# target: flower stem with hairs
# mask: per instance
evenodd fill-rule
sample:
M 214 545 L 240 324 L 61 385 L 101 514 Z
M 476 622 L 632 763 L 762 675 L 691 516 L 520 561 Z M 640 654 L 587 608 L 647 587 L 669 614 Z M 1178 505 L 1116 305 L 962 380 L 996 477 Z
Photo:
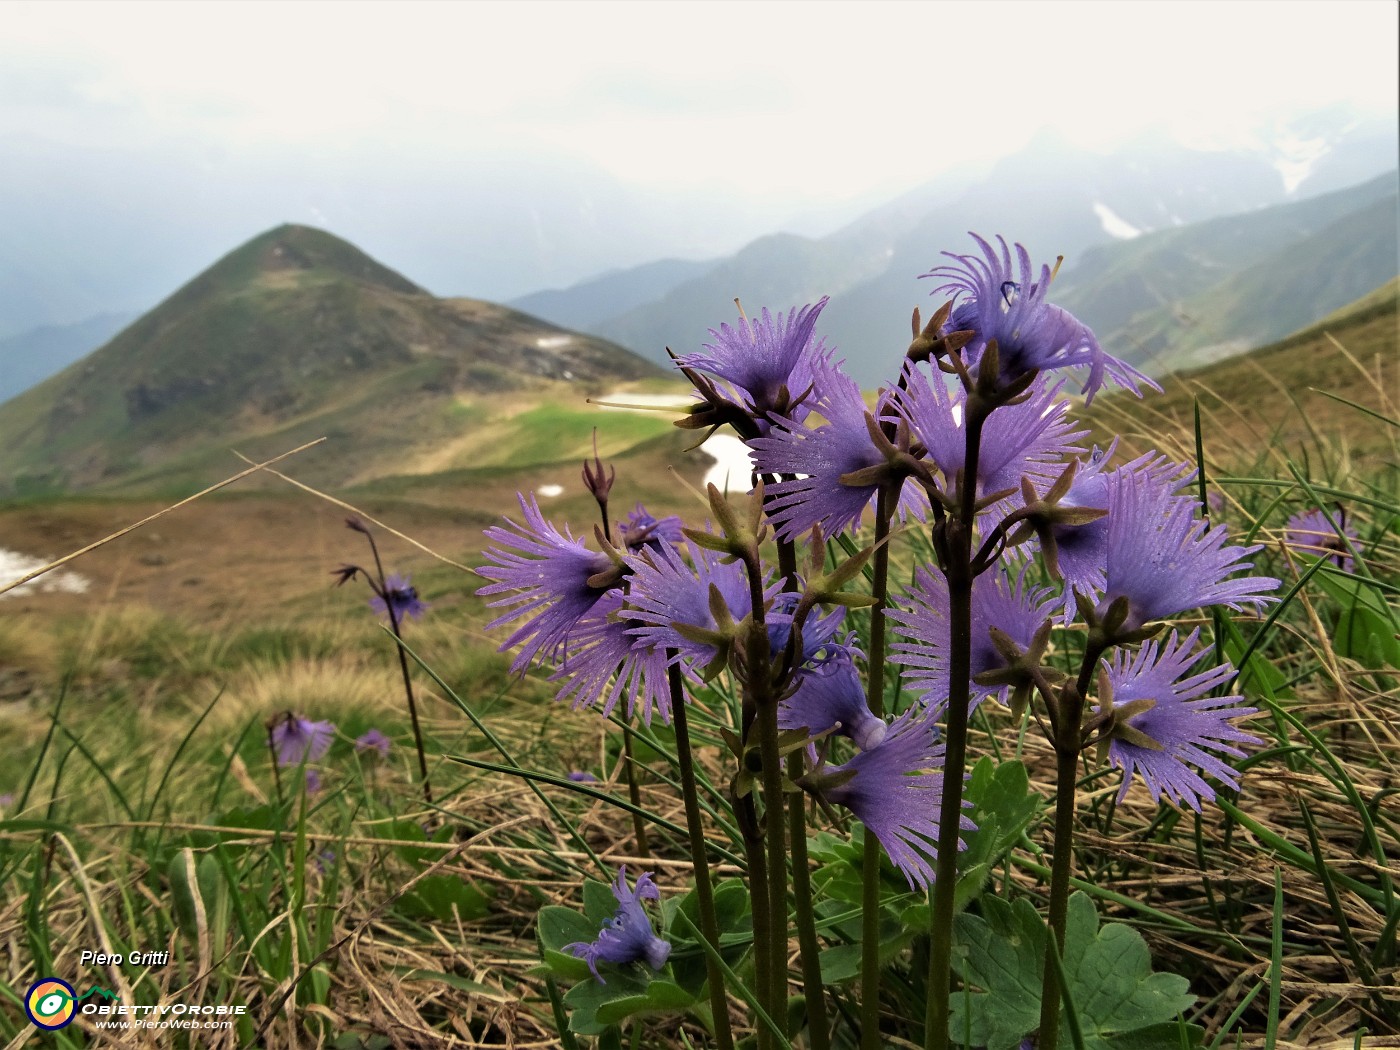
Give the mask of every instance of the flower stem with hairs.
M 879 1023 L 880 983 L 879 938 L 881 863 L 881 844 L 876 835 L 866 827 L 863 849 L 862 946 L 861 981 L 861 1050 L 881 1050 Z M 870 633 L 870 651 L 868 657 L 867 704 L 872 715 L 878 719 L 884 716 L 885 614 L 888 585 L 888 532 L 895 499 L 887 484 L 880 488 L 877 496 L 874 544 L 872 595 L 875 601 L 871 608 Z
M 959 514 L 946 520 L 941 558 L 949 592 L 950 647 L 949 654 L 950 673 L 943 788 L 940 815 L 936 875 L 932 894 L 929 967 L 925 1037 L 927 1050 L 948 1050 L 952 932 L 957 876 L 958 838 L 961 820 L 970 696 L 972 572 L 972 545 L 976 511 L 976 483 L 983 425 L 989 410 L 980 397 L 970 396 L 966 404 L 965 458 L 961 485 Z
M 371 586 L 383 601 L 387 612 L 391 632 L 395 639 L 398 658 L 413 731 L 423 794 L 426 803 L 431 806 L 433 802 L 423 740 L 406 650 L 402 639 L 399 613 L 396 602 L 391 594 L 375 539 L 367 527 L 356 518 L 349 518 L 346 523 L 349 528 L 365 536 L 370 546 L 376 567 L 377 579 L 370 579 Z
M 671 708 L 688 834 L 699 908 L 701 933 L 718 954 L 720 946 L 714 900 L 706 851 L 705 834 L 698 798 L 696 776 L 680 669 L 679 664 L 671 663 L 668 669 Z M 733 1050 L 734 1045 L 729 1023 L 725 976 L 710 953 L 705 954 L 717 1050 Z
M 1048 941 L 1043 977 L 1039 1045 L 1042 1050 L 1057 1050 L 1061 1001 L 1060 990 L 1050 952 L 1056 950 L 1064 957 L 1067 907 L 1073 863 L 1076 793 L 1084 702 L 1100 658 L 1107 647 L 1099 629 L 1091 629 L 1077 680 L 1073 685 L 1067 683 L 1058 696 L 1055 738 L 1057 777 L 1051 884 L 1047 920 L 1052 940 Z

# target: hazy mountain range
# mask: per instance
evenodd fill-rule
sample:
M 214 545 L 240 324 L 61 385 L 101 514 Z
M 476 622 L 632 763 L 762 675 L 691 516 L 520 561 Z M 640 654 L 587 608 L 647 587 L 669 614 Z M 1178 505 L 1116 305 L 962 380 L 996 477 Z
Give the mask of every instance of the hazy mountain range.
M 1023 240 L 1036 255 L 1067 254 L 1067 274 L 1080 264 L 1084 251 L 1130 229 L 1155 230 L 1313 196 L 1362 182 L 1395 167 L 1395 119 L 1363 120 L 1352 110 L 1335 107 L 1258 130 L 1254 140 L 1211 152 L 1146 137 L 1104 157 L 1044 135 L 998 165 L 963 164 L 893 201 L 846 200 L 814 213 L 702 191 L 642 191 L 593 166 L 559 165 L 548 155 L 502 160 L 460 149 L 431 169 L 442 174 L 402 186 L 348 182 L 344 156 L 326 156 L 324 165 L 295 164 L 277 156 L 178 156 L 154 167 L 138 145 L 124 152 L 58 153 L 55 144 L 10 136 L 0 142 L 0 340 L 113 313 L 134 316 L 151 308 L 212 257 L 280 222 L 293 221 L 333 230 L 375 257 L 391 261 L 436 294 L 509 302 L 568 327 L 581 325 L 655 355 L 666 342 L 685 346 L 729 314 L 736 294 L 751 306 L 780 305 L 861 287 L 872 309 L 831 307 L 832 338 L 858 356 L 885 354 L 889 338 L 902 338 L 909 309 L 927 296 L 916 276 L 937 262 L 940 250 L 962 250 L 967 228 Z M 659 323 L 654 305 L 679 286 L 711 275 L 711 287 L 672 304 L 682 311 Z M 883 329 L 868 327 L 878 301 L 889 316 Z M 947 152 L 957 156 L 956 133 L 947 129 Z M 530 295 L 545 288 L 564 288 L 563 294 Z
M 1039 261 L 1065 254 L 1056 298 L 1079 304 L 1081 317 L 1108 339 L 1112 352 L 1155 368 L 1169 366 L 1176 354 L 1225 346 L 1236 351 L 1296 328 L 1365 293 L 1396 273 L 1396 179 L 1394 145 L 1376 127 L 1361 125 L 1332 135 L 1289 139 L 1290 150 L 1195 151 L 1148 141 L 1106 156 L 1073 149 L 1049 134 L 975 178 L 944 178 L 872 212 L 825 238 L 769 235 L 701 270 L 639 268 L 512 304 L 610 339 L 660 363 L 667 345 L 680 352 L 698 348 L 712 328 L 736 315 L 731 301 L 738 294 L 749 309 L 798 305 L 831 295 L 819 327 L 863 384 L 885 379 L 908 340 L 912 307 L 934 308 L 929 282 L 918 277 L 943 261 L 940 251 L 972 251 L 969 229 L 1023 242 Z M 1266 281 L 1271 264 L 1292 274 L 1272 289 L 1291 304 L 1286 317 L 1260 318 L 1263 302 L 1243 294 L 1254 280 Z M 1103 291 L 1106 272 L 1139 266 L 1137 295 L 1117 301 Z M 1320 251 L 1318 266 L 1344 257 L 1346 266 L 1307 287 L 1308 255 Z M 1348 246 L 1349 228 L 1324 229 L 1370 206 L 1370 222 L 1355 218 L 1365 244 Z M 1138 318 L 1139 313 L 1163 310 L 1199 320 L 1177 332 L 1164 332 L 1161 315 Z M 1195 271 L 1157 284 L 1148 271 L 1173 256 L 1176 269 Z M 1238 278 L 1244 284 L 1198 302 L 1216 284 Z M 624 307 L 612 316 L 597 317 L 599 304 Z M 1197 225 L 1236 216 L 1221 228 Z M 1250 278 L 1242 272 L 1258 265 L 1265 269 Z M 657 293 L 663 275 L 675 283 Z M 1364 176 L 1375 181 L 1344 190 Z

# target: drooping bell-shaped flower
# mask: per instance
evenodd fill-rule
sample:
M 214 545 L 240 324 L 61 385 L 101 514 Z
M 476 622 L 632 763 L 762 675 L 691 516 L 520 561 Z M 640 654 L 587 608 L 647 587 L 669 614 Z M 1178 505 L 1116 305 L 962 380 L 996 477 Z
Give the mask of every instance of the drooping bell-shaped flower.
M 946 327 L 948 331 L 975 331 L 975 338 L 963 351 L 973 373 L 989 341 L 997 341 L 1002 386 L 1008 386 L 1026 373 L 1068 368 L 1086 368 L 1088 372 L 1083 391 L 1090 400 L 1107 379 L 1140 394 L 1140 385 L 1160 389 L 1150 378 L 1124 362 L 1105 353 L 1091 330 L 1068 312 L 1045 301 L 1052 277 L 1050 267 L 1042 265 L 1037 276 L 1025 247 L 1016 244 L 1016 266 L 1005 240 L 999 236 L 1000 253 L 977 234 L 971 234 L 983 254 L 942 253 L 953 261 L 922 276 L 943 280 L 933 292 L 954 295 L 956 304 Z
M 768 513 L 780 538 L 796 540 L 817 525 L 828 538 L 858 526 L 867 508 L 876 498 L 879 483 L 875 478 L 864 484 L 853 484 L 847 476 L 886 464 L 887 458 L 870 433 L 867 416 L 878 423 L 891 418 L 891 394 L 882 392 L 873 411 L 866 404 L 856 381 L 837 370 L 827 370 L 816 379 L 814 411 L 826 422 L 810 430 L 793 421 L 749 442 L 756 472 L 790 478 L 768 486 Z M 900 511 L 922 519 L 926 500 L 911 488 L 901 495 Z
M 355 740 L 354 747 L 357 753 L 373 752 L 381 758 L 387 758 L 391 745 L 390 739 L 377 728 L 371 728 Z
M 627 550 L 634 553 L 644 548 L 659 549 L 663 543 L 678 544 L 683 540 L 681 517 L 673 516 L 657 519 L 639 502 L 634 511 L 618 523 L 618 543 Z
M 1350 572 L 1355 565 L 1351 550 L 1359 540 L 1358 532 L 1346 520 L 1345 514 L 1338 508 L 1332 517 L 1343 531 L 1339 532 L 1320 509 L 1313 509 L 1296 514 L 1287 521 L 1284 542 L 1297 553 L 1314 557 L 1324 557 L 1343 571 Z
M 1184 466 L 1167 469 L 1152 461 L 1134 467 L 1117 470 L 1106 476 L 1107 511 L 1105 522 L 1105 584 L 1098 611 L 1102 617 L 1117 600 L 1126 600 L 1127 614 L 1120 630 L 1130 633 L 1148 622 L 1203 606 L 1223 605 L 1236 610 L 1274 600 L 1268 596 L 1278 585 L 1278 579 L 1250 576 L 1229 578 L 1232 574 L 1254 566 L 1243 558 L 1261 548 L 1227 546 L 1225 526 L 1210 527 L 1196 516 L 1198 501 L 1178 493 Z
M 1110 762 L 1125 772 L 1119 800 L 1124 798 L 1134 777 L 1140 778 L 1156 801 L 1162 794 L 1199 812 L 1202 800 L 1214 800 L 1215 792 L 1196 767 L 1236 790 L 1239 776 L 1221 756 L 1241 757 L 1244 753 L 1237 745 L 1260 743 L 1260 738 L 1233 725 L 1231 719 L 1255 713 L 1255 708 L 1241 706 L 1241 696 L 1211 697 L 1204 695 L 1231 678 L 1235 671 L 1227 662 L 1188 677 L 1188 671 L 1210 651 L 1209 647 L 1193 652 L 1200 632 L 1196 629 L 1182 639 L 1175 630 L 1160 644 L 1150 640 L 1134 653 L 1117 649 L 1103 677 L 1110 695 L 1100 700 L 1111 707 L 1112 716 L 1104 726 Z
M 336 728 L 331 721 L 312 721 L 289 712 L 279 718 L 270 730 L 270 740 L 278 766 L 293 766 L 305 761 L 317 761 L 325 755 L 334 739 Z
M 418 618 L 426 611 L 427 605 L 421 600 L 417 591 L 411 584 L 411 577 L 391 573 L 385 581 L 385 592 L 383 596 L 376 594 L 370 601 L 371 608 L 380 615 L 388 617 L 392 611 L 392 619 L 401 624 L 405 618 Z
M 704 344 L 702 351 L 681 356 L 675 361 L 679 367 L 704 372 L 720 380 L 719 392 L 732 404 L 755 419 L 761 430 L 766 430 L 770 419 L 778 416 L 801 422 L 809 410 L 806 401 L 818 373 L 829 364 L 831 353 L 819 338 L 814 342 L 815 323 L 829 299 L 825 298 L 816 303 L 775 316 L 765 307 L 756 322 L 742 314 L 735 325 L 722 324 L 719 329 L 710 329 L 713 342 Z
M 631 619 L 620 591 L 605 594 L 576 624 L 570 636 L 568 649 L 550 681 L 564 681 L 555 699 L 570 703 L 575 709 L 600 705 L 602 717 L 609 717 L 619 701 L 624 701 L 628 719 L 639 713 L 647 725 L 656 711 L 666 723 L 670 722 L 670 698 L 667 672 L 668 658 L 664 649 L 640 640 L 631 633 L 642 622 Z
M 1109 528 L 1106 515 L 1082 524 L 1053 524 L 1049 529 L 1055 550 L 1055 563 L 1063 582 L 1063 605 L 1066 618 L 1071 620 L 1076 609 L 1075 592 L 1097 601 L 1106 586 Z M 1154 485 L 1169 487 L 1173 493 L 1179 492 L 1192 481 L 1193 474 L 1183 472 L 1184 467 L 1157 453 L 1149 453 L 1117 468 L 1110 467 L 1117 440 L 1106 449 L 1094 449 L 1088 457 L 1080 460 L 1066 494 L 1057 501 L 1056 507 L 1107 511 L 1110 475 L 1116 470 L 1125 471 Z M 1037 485 L 1042 496 L 1049 485 Z
M 627 616 L 636 623 L 630 629 L 631 636 L 647 647 L 676 652 L 685 667 L 705 666 L 723 655 L 722 633 L 751 612 L 750 593 L 744 567 L 736 561 L 725 563 L 720 555 L 688 540 L 683 549 L 690 554 L 689 564 L 682 556 L 682 548 L 669 545 L 658 551 L 650 550 L 626 558 L 632 571 L 628 579 Z
M 847 807 L 875 835 L 895 866 L 906 876 L 912 889 L 926 888 L 932 882 L 937 855 L 938 826 L 943 790 L 943 746 L 937 742 L 935 722 L 927 708 L 916 704 L 893 722 L 881 743 L 857 754 L 845 763 L 817 770 L 804 779 L 804 786 L 829 802 Z M 963 830 L 976 830 L 970 819 L 962 818 Z
M 566 531 L 562 533 L 542 515 L 534 496 L 518 496 L 524 519 L 524 526 L 508 520 L 506 526 L 494 526 L 485 530 L 486 538 L 498 545 L 484 552 L 490 564 L 477 570 L 480 575 L 494 582 L 477 590 L 478 596 L 506 595 L 489 603 L 491 607 L 514 606 L 487 625 L 487 630 L 524 618 L 524 622 L 500 646 L 501 651 L 522 646 L 510 669 L 521 674 L 536 657 L 552 661 L 559 657 L 577 621 L 593 607 L 612 583 L 603 579 L 614 566 L 608 555 L 593 551 Z
M 1001 632 L 1019 651 L 1031 650 L 1037 635 L 1056 607 L 1049 589 L 1026 586 L 1024 569 L 1014 580 L 1001 568 L 994 568 L 974 579 L 971 603 L 970 701 L 972 709 L 989 695 L 1006 704 L 1010 686 L 978 684 L 975 676 L 1008 668 L 1008 659 L 993 639 L 993 629 Z M 950 695 L 951 653 L 950 595 L 945 577 L 935 569 L 919 567 L 912 587 L 886 610 L 895 634 L 904 640 L 892 643 L 890 661 L 908 667 L 905 677 L 910 688 L 921 693 L 923 701 L 941 715 Z
M 886 738 L 888 727 L 884 721 L 872 714 L 868 706 L 865 688 L 858 672 L 849 658 L 838 658 L 821 668 L 801 676 L 794 692 L 779 704 L 778 725 L 783 730 L 804 729 L 810 734 L 819 735 L 833 729 L 852 740 L 862 751 L 879 745 Z
M 1068 403 L 1060 397 L 1062 385 L 1041 379 L 1034 384 L 1026 401 L 1002 406 L 990 414 L 983 425 L 977 465 L 976 491 L 979 499 L 997 493 L 1011 493 L 1009 499 L 1018 499 L 1022 479 L 1046 483 L 1061 472 L 1065 457 L 1084 451 L 1077 442 L 1088 433 L 1076 427 L 1068 415 Z M 906 387 L 897 400 L 898 410 L 941 474 L 945 493 L 953 494 L 957 475 L 966 469 L 966 393 L 960 386 L 950 389 L 940 376 L 931 381 L 920 368 L 908 368 Z M 1010 502 L 1004 501 L 987 510 L 1005 512 Z
M 659 900 L 660 895 L 650 872 L 638 876 L 634 887 L 629 889 L 626 878 L 626 867 L 622 866 L 611 888 L 618 905 L 615 915 L 605 921 L 596 939 L 591 942 L 575 942 L 564 946 L 563 950 L 585 960 L 598 983 L 607 983 L 597 969 L 599 961 L 620 965 L 641 961 L 659 972 L 671 952 L 671 945 L 656 935 L 647 914 L 642 905 L 642 900 Z

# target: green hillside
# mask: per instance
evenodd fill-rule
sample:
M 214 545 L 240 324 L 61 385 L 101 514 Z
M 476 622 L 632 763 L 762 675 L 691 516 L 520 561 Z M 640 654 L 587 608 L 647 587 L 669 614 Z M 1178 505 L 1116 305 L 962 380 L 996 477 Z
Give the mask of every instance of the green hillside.
M 1397 215 L 1400 209 L 1393 173 L 1343 191 L 1206 222 L 1162 230 L 1091 251 L 1056 283 L 1056 301 L 1092 326 L 1105 346 L 1156 376 L 1211 362 L 1279 339 L 1354 300 L 1397 272 Z
M 1279 450 L 1290 455 L 1321 440 L 1341 440 L 1356 456 L 1381 461 L 1394 459 L 1393 431 L 1364 412 L 1338 402 L 1336 396 L 1392 418 L 1400 414 L 1400 278 L 1396 278 L 1318 322 L 1270 345 L 1206 366 L 1174 373 L 1161 380 L 1165 391 L 1140 400 L 1120 392 L 1097 400 L 1084 415 L 1102 442 L 1119 431 L 1128 435 L 1129 444 L 1144 449 L 1172 442 L 1185 454 L 1193 443 L 1194 407 L 1199 402 L 1207 448 L 1214 456 L 1236 461 Z
M 658 374 L 657 368 L 603 340 L 572 333 L 500 306 L 468 299 L 441 300 L 330 234 L 304 227 L 282 226 L 247 243 L 195 278 L 101 349 L 0 409 L 0 491 L 22 492 L 160 485 L 178 487 L 224 476 L 233 460 L 230 447 L 254 456 L 272 454 L 324 434 L 332 440 L 298 461 L 305 476 L 327 483 L 450 467 L 508 454 L 512 430 L 495 424 L 540 401 L 582 406 L 585 397 Z

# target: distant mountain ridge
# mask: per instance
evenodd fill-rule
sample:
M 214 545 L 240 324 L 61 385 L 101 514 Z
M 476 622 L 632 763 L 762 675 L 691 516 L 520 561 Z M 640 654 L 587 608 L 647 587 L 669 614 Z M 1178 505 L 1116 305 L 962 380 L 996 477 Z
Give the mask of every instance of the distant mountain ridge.
M 99 347 L 135 318 L 129 314 L 101 314 L 75 324 L 44 326 L 0 340 L 0 404 L 14 397 Z
M 91 355 L 0 408 L 0 476 L 15 491 L 119 486 L 137 478 L 167 478 L 200 462 L 228 463 L 230 446 L 258 455 L 328 433 L 334 440 L 298 463 L 323 481 L 403 472 L 422 451 L 464 424 L 471 399 L 547 387 L 570 388 L 576 398 L 660 371 L 614 344 L 559 328 L 502 306 L 468 299 L 439 299 L 334 235 L 308 227 L 285 225 L 266 232 L 222 258 Z
M 681 352 L 706 342 L 709 329 L 731 318 L 733 297 L 741 296 L 746 307 L 783 309 L 831 295 L 820 328 L 861 383 L 872 386 L 888 376 L 908 340 L 908 319 L 914 305 L 930 310 L 929 285 L 917 278 L 942 261 L 941 251 L 970 251 L 969 229 L 990 236 L 1000 233 L 1025 244 L 1038 261 L 1066 255 L 1061 281 L 1067 288 L 1094 253 L 1212 220 L 1305 201 L 1354 172 L 1373 177 L 1384 166 L 1380 131 L 1368 125 L 1351 130 L 1294 129 L 1287 148 L 1264 144 L 1253 150 L 1203 151 L 1143 140 L 1110 155 L 1091 154 L 1046 132 L 1021 152 L 989 167 L 944 175 L 821 239 L 780 233 L 766 236 L 643 302 L 605 320 L 579 320 L 580 326 L 661 364 L 666 346 Z M 609 276 L 611 294 L 636 299 L 639 293 L 619 290 L 629 278 L 655 277 L 645 266 Z M 570 303 L 569 290 L 553 299 L 530 299 L 544 317 Z M 1366 274 L 1363 286 L 1372 288 L 1390 275 Z M 575 287 L 586 298 L 589 282 Z
M 1106 348 L 1157 375 L 1215 360 L 1277 340 L 1356 300 L 1400 272 L 1400 182 L 1394 172 L 1357 186 L 1308 199 L 1153 233 L 1094 249 L 1056 282 L 1053 299 L 1090 325 Z

